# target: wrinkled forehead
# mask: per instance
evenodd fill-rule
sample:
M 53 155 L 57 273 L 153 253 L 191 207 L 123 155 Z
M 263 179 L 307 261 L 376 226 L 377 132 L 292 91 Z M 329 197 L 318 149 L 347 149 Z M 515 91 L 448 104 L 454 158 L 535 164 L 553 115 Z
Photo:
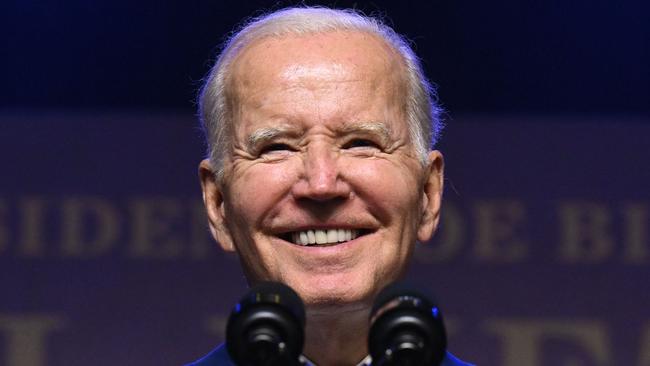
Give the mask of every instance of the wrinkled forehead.
M 229 77 L 227 81 L 231 102 L 235 104 L 250 96 L 254 88 L 259 86 L 276 87 L 288 86 L 302 82 L 341 83 L 362 79 L 369 83 L 371 88 L 391 83 L 390 89 L 395 92 L 395 99 L 401 99 L 400 103 L 405 103 L 406 74 L 403 60 L 399 53 L 382 38 L 370 33 L 358 31 L 332 31 L 328 32 L 300 35 L 288 35 L 277 37 L 268 37 L 255 41 L 243 49 L 233 60 Z

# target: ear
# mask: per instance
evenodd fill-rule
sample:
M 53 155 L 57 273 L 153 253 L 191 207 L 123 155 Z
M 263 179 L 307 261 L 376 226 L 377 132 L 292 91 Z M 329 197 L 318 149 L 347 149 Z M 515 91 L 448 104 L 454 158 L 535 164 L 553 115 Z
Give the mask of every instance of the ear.
M 444 160 L 442 155 L 439 151 L 435 150 L 429 153 L 428 158 L 428 163 L 424 178 L 421 218 L 418 228 L 417 237 L 420 242 L 424 242 L 430 239 L 438 225 L 439 221 L 443 188 L 444 172 Z
M 199 166 L 199 175 L 203 196 L 203 201 L 205 206 L 211 232 L 213 237 L 219 244 L 223 250 L 230 252 L 235 251 L 232 237 L 225 223 L 226 217 L 223 187 L 217 180 L 215 173 L 208 159 L 204 159 Z

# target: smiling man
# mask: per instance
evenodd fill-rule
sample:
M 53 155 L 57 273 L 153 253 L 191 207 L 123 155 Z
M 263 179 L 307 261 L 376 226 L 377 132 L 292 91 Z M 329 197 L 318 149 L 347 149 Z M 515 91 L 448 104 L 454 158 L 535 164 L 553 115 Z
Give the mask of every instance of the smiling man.
M 402 37 L 377 20 L 354 12 L 321 8 L 291 8 L 252 20 L 229 40 L 207 78 L 199 99 L 200 113 L 209 145 L 209 158 L 200 163 L 200 176 L 211 232 L 224 250 L 237 253 L 250 285 L 267 280 L 282 282 L 295 289 L 306 304 L 305 356 L 317 365 L 356 365 L 366 360 L 369 313 L 377 293 L 404 273 L 417 241 L 428 241 L 438 225 L 443 181 L 443 159 L 441 153 L 431 149 L 440 128 L 439 111 L 417 58 Z M 199 365 L 231 365 L 223 346 L 195 364 Z M 463 365 L 449 354 L 442 365 Z

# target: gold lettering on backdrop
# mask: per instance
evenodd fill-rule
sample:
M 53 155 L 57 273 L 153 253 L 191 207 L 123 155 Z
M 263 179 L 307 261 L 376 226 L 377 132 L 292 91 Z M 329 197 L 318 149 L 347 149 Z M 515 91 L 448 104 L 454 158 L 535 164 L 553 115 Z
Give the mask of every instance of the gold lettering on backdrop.
M 180 229 L 178 223 L 182 223 L 183 215 L 183 211 L 181 206 L 178 201 L 170 198 L 154 198 L 152 199 L 136 199 L 130 203 L 129 208 L 132 218 L 132 234 L 130 251 L 130 255 L 137 258 L 170 259 L 178 258 L 181 254 L 183 247 L 183 240 L 179 236 Z
M 59 317 L 48 315 L 24 315 L 26 314 L 14 315 L 0 314 L 0 333 L 5 341 L 5 349 L 4 365 L 9 366 L 43 366 L 47 365 L 46 358 L 46 341 L 49 334 L 63 328 L 64 324 L 63 320 Z
M 485 330 L 497 336 L 501 339 L 503 347 L 503 361 L 499 365 L 510 366 L 541 366 L 543 342 L 551 339 L 577 345 L 586 352 L 597 366 L 611 366 L 611 353 L 606 331 L 600 322 L 596 321 L 544 320 L 507 319 L 492 319 L 486 321 L 483 326 Z M 568 358 L 556 366 L 564 366 L 585 364 L 574 358 Z
M 211 335 L 216 336 L 215 342 L 221 342 L 225 340 L 225 332 L 228 319 L 228 314 L 217 314 L 210 316 L 206 319 L 205 326 L 206 331 Z
M 637 363 L 638 366 L 650 366 L 650 323 L 646 323 L 644 330 L 641 337 L 639 360 Z
M 632 264 L 643 264 L 648 263 L 649 258 L 648 247 L 648 226 L 650 223 L 648 213 L 648 206 L 640 203 L 630 203 L 623 206 L 624 227 L 623 230 L 625 236 L 624 241 L 623 261 Z
M 415 255 L 416 260 L 423 263 L 442 262 L 451 260 L 454 256 L 458 255 L 465 239 L 464 234 L 467 230 L 459 208 L 451 203 L 444 203 L 443 206 L 439 230 L 435 235 L 433 239 L 428 242 L 417 245 Z
M 19 219 L 20 224 L 19 235 L 21 239 L 18 248 L 18 252 L 21 256 L 30 257 L 43 257 L 45 254 L 45 243 L 43 238 L 44 230 L 44 219 L 46 202 L 44 199 L 35 197 L 28 197 L 19 201 L 18 205 L 20 214 Z
M 611 214 L 604 205 L 591 202 L 564 202 L 559 205 L 560 231 L 560 238 L 559 257 L 563 262 L 572 263 L 600 263 L 606 260 L 612 253 L 614 243 L 611 233 Z
M 7 249 L 9 241 L 9 228 L 7 211 L 7 207 L 4 200 L 0 199 L 0 256 L 2 255 L 3 251 Z
M 119 233 L 118 215 L 114 207 L 106 200 L 94 197 L 87 197 L 83 198 L 67 198 L 62 202 L 61 213 L 62 224 L 61 249 L 63 257 L 92 258 L 106 253 L 116 244 Z
M 478 201 L 474 207 L 474 215 L 476 223 L 476 241 L 474 253 L 478 260 L 499 263 L 515 263 L 524 260 L 528 252 L 528 241 L 521 236 L 520 226 L 524 223 L 526 214 L 525 208 L 522 202 L 514 200 L 492 200 L 488 201 Z

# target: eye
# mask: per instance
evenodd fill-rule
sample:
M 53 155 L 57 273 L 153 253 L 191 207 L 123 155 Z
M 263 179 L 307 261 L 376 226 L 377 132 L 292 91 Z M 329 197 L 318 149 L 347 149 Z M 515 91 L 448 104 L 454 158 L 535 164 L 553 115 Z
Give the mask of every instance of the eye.
M 260 155 L 277 152 L 291 151 L 293 150 L 289 145 L 282 143 L 274 143 L 263 147 L 260 151 Z
M 374 148 L 379 149 L 379 145 L 373 141 L 368 139 L 353 139 L 349 141 L 342 147 L 346 149 L 363 148 Z

